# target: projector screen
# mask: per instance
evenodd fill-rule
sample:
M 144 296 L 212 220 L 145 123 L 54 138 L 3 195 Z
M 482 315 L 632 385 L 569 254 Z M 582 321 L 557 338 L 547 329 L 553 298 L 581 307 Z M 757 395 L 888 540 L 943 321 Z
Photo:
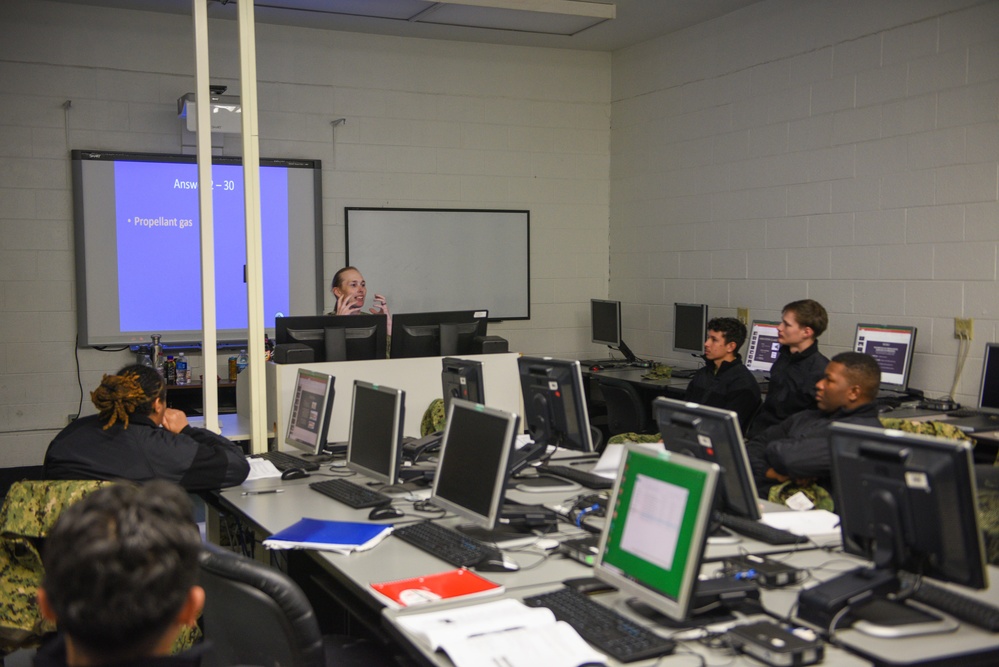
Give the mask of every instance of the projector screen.
M 529 211 L 519 210 L 399 209 L 347 207 L 345 213 L 347 263 L 357 267 L 365 279 L 369 294 L 384 294 L 393 313 L 469 310 L 488 310 L 490 321 L 530 318 L 530 276 Z
M 161 334 L 163 343 L 194 344 L 202 339 L 200 237 L 197 164 L 194 156 L 73 150 L 72 154 L 79 345 L 86 346 L 147 343 L 151 334 Z M 260 159 L 260 185 L 265 328 L 272 336 L 275 316 L 319 313 L 323 297 L 322 262 L 321 163 L 317 160 Z M 247 339 L 246 253 L 242 167 L 240 158 L 214 157 L 212 170 L 214 223 L 217 336 L 219 342 L 239 343 Z

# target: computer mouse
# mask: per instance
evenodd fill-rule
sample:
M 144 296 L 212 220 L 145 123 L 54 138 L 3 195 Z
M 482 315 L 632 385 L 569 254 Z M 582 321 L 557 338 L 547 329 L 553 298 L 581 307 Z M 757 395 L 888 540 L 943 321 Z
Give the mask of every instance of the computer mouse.
M 310 476 L 309 472 L 301 468 L 290 468 L 281 473 L 281 480 L 294 480 L 306 478 Z
M 514 562 L 501 559 L 487 559 L 473 566 L 473 569 L 480 572 L 514 572 L 520 569 L 518 564 Z
M 382 507 L 375 507 L 369 512 L 368 519 L 371 520 L 381 520 L 398 518 L 405 515 L 403 511 L 391 506 L 386 506 Z

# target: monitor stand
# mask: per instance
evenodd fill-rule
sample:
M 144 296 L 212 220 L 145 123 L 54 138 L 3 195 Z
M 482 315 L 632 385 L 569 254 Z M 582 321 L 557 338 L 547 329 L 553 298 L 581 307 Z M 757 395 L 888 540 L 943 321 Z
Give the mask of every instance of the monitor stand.
M 759 600 L 759 588 L 757 583 L 751 580 L 723 577 L 698 580 L 689 606 L 688 617 L 679 621 L 663 614 L 635 598 L 629 599 L 626 604 L 634 611 L 660 625 L 673 629 L 688 629 L 737 620 L 732 609 L 750 599 Z

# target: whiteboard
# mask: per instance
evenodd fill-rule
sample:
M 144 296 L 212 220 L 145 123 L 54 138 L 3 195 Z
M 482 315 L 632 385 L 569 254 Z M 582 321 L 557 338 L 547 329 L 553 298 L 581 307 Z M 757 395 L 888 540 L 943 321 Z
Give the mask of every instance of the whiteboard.
M 367 283 L 369 307 L 375 293 L 385 295 L 391 312 L 397 313 L 487 309 L 491 320 L 506 319 L 530 319 L 529 211 L 517 210 L 402 209 L 346 207 L 345 214 L 347 263 L 360 271 Z

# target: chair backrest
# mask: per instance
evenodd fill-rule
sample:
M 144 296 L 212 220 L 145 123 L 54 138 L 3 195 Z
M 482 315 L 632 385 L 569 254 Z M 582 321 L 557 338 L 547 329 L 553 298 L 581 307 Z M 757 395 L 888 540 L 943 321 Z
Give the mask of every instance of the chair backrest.
M 319 667 L 325 663 L 323 640 L 312 606 L 299 586 L 280 570 L 230 552 L 207 546 L 200 557 L 201 583 L 207 595 L 203 614 L 205 639 L 212 641 L 213 647 L 205 656 L 203 664 L 209 667 L 245 664 L 280 665 L 287 667 Z
M 611 435 L 627 432 L 645 433 L 650 425 L 645 404 L 637 390 L 628 382 L 607 377 L 597 376 L 597 382 L 606 403 L 608 424 L 608 430 Z

